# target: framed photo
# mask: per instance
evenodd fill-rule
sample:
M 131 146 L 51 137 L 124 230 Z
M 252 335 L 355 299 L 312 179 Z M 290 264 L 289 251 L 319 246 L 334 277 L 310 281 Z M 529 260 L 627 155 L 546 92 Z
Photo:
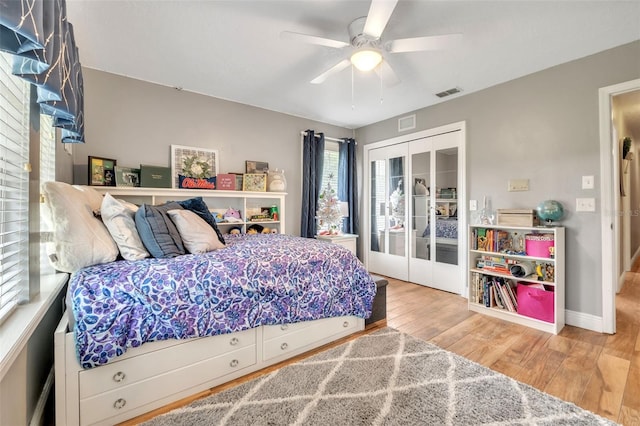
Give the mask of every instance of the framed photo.
M 243 191 L 266 192 L 267 175 L 263 173 L 252 173 L 250 174 L 244 174 L 243 179 Z
M 251 174 L 268 173 L 269 169 L 269 165 L 267 162 L 251 161 L 246 161 L 246 172 L 247 174 Z
M 92 156 L 88 156 L 88 184 L 95 186 L 115 186 L 115 172 L 116 160 Z
M 172 188 L 180 188 L 180 176 L 195 179 L 208 179 L 215 178 L 219 169 L 218 151 L 209 149 L 176 145 L 171 145 L 171 166 Z
M 116 186 L 121 187 L 140 187 L 140 168 L 135 168 L 115 166 L 115 176 Z

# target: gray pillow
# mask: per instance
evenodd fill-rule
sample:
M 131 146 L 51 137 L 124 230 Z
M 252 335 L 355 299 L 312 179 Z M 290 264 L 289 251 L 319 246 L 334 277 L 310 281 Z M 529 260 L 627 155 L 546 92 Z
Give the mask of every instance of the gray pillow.
M 179 232 L 167 213 L 168 210 L 181 209 L 183 207 L 173 201 L 165 204 L 157 206 L 152 206 L 144 204 L 137 211 L 135 217 L 136 228 L 145 247 L 153 257 L 160 258 L 169 258 L 178 256 L 186 253 Z

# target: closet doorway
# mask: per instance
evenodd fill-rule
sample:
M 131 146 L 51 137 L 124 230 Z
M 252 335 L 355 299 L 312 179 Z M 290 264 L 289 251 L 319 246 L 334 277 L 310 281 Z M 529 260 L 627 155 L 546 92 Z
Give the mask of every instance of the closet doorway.
M 413 134 L 365 146 L 365 182 L 367 182 L 365 237 L 365 262 L 371 272 L 431 287 L 466 296 L 466 282 L 464 273 L 466 262 L 466 238 L 465 157 L 464 153 L 465 137 L 464 122 Z

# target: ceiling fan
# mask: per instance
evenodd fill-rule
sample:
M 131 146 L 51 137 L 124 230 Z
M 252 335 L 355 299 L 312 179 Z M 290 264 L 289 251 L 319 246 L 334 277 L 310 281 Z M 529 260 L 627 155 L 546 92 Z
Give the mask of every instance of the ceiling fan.
M 351 47 L 351 53 L 348 59 L 344 59 L 310 81 L 314 84 L 320 84 L 333 75 L 352 65 L 362 71 L 374 70 L 386 86 L 392 86 L 401 82 L 385 58 L 386 54 L 433 50 L 442 49 L 450 46 L 461 38 L 462 34 L 453 34 L 434 36 L 425 36 L 384 41 L 380 38 L 399 0 L 372 0 L 369 11 L 367 16 L 355 19 L 348 27 L 350 42 L 335 40 L 317 36 L 286 31 L 281 32 L 281 38 L 296 40 L 307 43 L 340 49 Z

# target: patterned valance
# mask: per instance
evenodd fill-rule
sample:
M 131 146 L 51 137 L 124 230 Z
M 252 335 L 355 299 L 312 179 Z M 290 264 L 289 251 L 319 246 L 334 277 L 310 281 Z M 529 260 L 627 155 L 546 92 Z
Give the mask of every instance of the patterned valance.
M 62 128 L 62 143 L 84 143 L 83 88 L 82 72 L 72 26 L 67 19 L 65 0 L 0 0 L 0 50 L 14 54 L 13 73 L 37 86 L 38 102 L 41 107 L 41 112 L 54 117 L 54 126 Z

